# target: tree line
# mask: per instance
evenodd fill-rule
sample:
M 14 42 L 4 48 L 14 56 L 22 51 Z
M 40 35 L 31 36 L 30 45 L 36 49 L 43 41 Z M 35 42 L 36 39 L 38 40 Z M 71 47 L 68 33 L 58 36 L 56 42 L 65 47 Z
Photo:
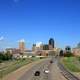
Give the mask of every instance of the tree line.
M 66 46 L 65 48 L 65 52 L 62 50 L 61 49 L 59 54 L 60 56 L 69 57 L 74 56 L 72 52 L 71 51 L 71 47 L 70 46 Z
M 12 53 L 11 55 L 9 51 L 5 52 L 7 53 L 1 52 L 0 53 L 0 64 L 3 60 L 4 61 L 12 60 Z

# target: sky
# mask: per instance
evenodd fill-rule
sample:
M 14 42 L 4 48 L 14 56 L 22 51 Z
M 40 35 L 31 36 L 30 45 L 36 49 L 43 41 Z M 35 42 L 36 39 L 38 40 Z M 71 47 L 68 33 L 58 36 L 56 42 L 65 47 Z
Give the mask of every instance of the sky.
M 26 47 L 29 48 L 31 48 L 31 45 L 34 43 L 39 42 L 48 43 L 49 38 L 54 38 L 55 42 L 56 45 L 54 46 L 63 48 L 67 45 L 70 45 L 72 47 L 76 46 L 79 41 L 80 43 L 80 0 L 0 0 L 0 49 L 2 49 L 8 47 L 18 47 L 18 41 L 22 39 L 24 39 L 26 43 Z

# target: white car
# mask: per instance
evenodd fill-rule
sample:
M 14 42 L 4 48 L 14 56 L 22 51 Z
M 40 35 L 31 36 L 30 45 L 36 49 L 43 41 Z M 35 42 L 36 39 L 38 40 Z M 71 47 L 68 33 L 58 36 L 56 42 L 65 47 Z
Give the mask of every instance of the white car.
M 43 71 L 46 73 L 47 75 L 50 71 L 47 69 Z

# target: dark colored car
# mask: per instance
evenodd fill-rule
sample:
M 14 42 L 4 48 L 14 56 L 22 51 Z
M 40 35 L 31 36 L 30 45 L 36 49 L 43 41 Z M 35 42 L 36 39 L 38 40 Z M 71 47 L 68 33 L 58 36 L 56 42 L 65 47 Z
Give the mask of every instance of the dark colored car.
M 36 71 L 34 74 L 34 76 L 40 76 L 40 71 Z
M 52 59 L 50 62 L 51 63 L 53 63 Z

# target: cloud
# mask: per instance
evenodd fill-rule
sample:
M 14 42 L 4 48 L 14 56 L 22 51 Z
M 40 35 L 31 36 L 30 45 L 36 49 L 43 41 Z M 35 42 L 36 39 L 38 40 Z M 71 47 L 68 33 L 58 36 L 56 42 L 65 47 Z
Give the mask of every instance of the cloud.
M 26 42 L 24 41 L 26 40 L 22 39 L 17 42 Z
M 36 45 L 36 47 L 40 47 L 42 44 L 42 42 L 37 42 Z
M 2 35 L 0 38 L 0 41 L 4 40 L 4 37 Z

